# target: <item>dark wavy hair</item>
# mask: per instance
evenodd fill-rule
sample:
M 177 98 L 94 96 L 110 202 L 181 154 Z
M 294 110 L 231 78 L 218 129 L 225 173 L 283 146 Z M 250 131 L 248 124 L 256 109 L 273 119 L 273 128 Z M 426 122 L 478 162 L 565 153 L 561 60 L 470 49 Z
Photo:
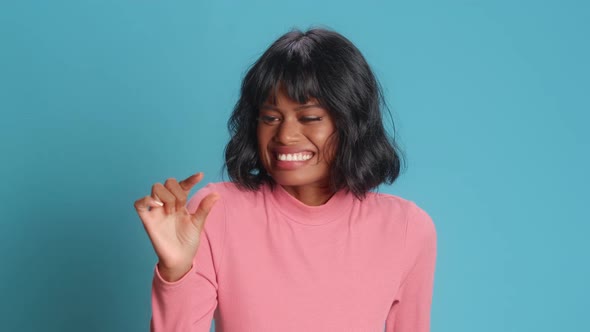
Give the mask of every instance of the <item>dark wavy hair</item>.
M 392 137 L 387 134 L 382 122 L 382 109 L 388 109 L 380 85 L 361 52 L 346 38 L 337 32 L 322 28 L 315 28 L 304 32 L 294 28 L 276 40 L 248 70 L 242 82 L 241 93 L 228 123 L 231 138 L 225 149 L 225 166 L 232 181 L 242 190 L 256 190 L 266 182 L 274 188 L 275 182 L 267 173 L 259 157 L 257 143 L 257 131 L 259 107 L 271 96 L 275 96 L 279 85 L 292 100 L 304 103 L 313 97 L 330 113 L 335 123 L 337 142 L 335 157 L 330 166 L 330 186 L 333 191 L 344 189 L 351 192 L 359 199 L 364 199 L 367 192 L 383 183 L 392 184 L 398 176 L 403 162 L 402 153 Z

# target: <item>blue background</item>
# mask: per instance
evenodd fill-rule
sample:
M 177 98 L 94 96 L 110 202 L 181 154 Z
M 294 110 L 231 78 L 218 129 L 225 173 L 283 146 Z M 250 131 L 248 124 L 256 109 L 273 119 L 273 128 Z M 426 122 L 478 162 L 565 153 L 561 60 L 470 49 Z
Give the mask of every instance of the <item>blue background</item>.
M 432 331 L 590 331 L 587 314 L 590 276 L 588 198 L 590 160 L 589 113 L 590 6 L 584 1 L 321 1 L 259 2 L 203 1 L 18 1 L 0 4 L 0 140 L 2 184 L 0 188 L 0 319 L 2 331 L 148 331 L 151 282 L 156 257 L 132 203 L 150 192 L 152 184 L 173 176 L 180 180 L 198 171 L 205 171 L 205 181 L 221 181 L 222 152 L 228 137 L 226 121 L 237 98 L 243 73 L 274 40 L 293 27 L 323 26 L 335 29 L 353 41 L 364 54 L 383 85 L 396 125 L 396 136 L 407 154 L 408 168 L 394 185 L 380 189 L 415 201 L 432 216 L 437 226 L 439 246 L 432 314 Z

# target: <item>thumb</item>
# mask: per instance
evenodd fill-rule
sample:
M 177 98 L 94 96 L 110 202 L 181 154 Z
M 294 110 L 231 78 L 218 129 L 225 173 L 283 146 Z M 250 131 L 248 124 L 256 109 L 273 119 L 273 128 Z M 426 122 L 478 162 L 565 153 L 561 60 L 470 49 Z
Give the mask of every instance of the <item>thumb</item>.
M 202 231 L 206 219 L 209 213 L 216 201 L 220 198 L 219 194 L 214 192 L 208 195 L 203 199 L 201 201 L 197 209 L 194 214 L 191 214 L 191 220 L 196 227 L 201 231 Z

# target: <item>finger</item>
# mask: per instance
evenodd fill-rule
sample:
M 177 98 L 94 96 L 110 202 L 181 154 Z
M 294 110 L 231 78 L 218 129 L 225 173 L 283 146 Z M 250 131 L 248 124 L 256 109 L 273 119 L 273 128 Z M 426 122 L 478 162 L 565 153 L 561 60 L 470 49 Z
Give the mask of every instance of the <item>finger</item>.
M 176 199 L 175 203 L 175 207 L 176 211 L 181 211 L 185 205 L 186 203 L 188 193 L 183 190 L 177 180 L 173 178 L 168 178 L 170 179 L 167 179 L 164 185 L 175 197 Z
M 200 230 L 202 230 L 204 226 L 207 217 L 212 208 L 215 203 L 220 197 L 218 193 L 211 193 L 204 198 L 200 203 L 195 213 L 191 215 L 192 223 Z
M 201 181 L 204 176 L 203 172 L 199 172 L 197 173 L 192 175 L 179 183 L 182 189 L 186 191 L 190 191 L 195 184 Z
M 149 196 L 146 196 L 139 199 L 135 201 L 134 206 L 136 210 L 140 216 L 141 217 L 147 213 L 153 208 L 158 208 L 163 206 L 163 203 L 160 202 Z
M 162 202 L 163 202 L 166 214 L 171 214 L 175 212 L 176 208 L 176 197 L 165 187 L 161 183 L 157 183 L 152 186 L 152 190 L 151 197 Z

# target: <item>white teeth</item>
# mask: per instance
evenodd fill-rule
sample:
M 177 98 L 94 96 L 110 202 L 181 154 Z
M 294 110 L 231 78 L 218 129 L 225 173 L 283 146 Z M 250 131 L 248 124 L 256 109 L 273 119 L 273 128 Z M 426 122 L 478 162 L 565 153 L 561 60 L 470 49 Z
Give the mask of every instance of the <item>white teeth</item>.
M 284 161 L 302 161 L 309 160 L 312 156 L 312 154 L 304 153 L 298 153 L 294 154 L 278 154 L 277 156 L 279 160 Z

